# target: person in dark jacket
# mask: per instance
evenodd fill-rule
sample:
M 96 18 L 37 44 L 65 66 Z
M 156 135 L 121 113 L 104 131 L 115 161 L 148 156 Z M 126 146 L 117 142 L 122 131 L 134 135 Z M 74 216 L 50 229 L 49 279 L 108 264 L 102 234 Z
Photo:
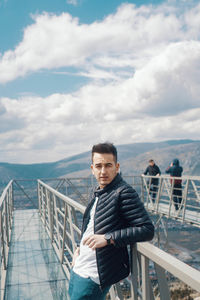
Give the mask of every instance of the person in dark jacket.
M 138 242 L 147 241 L 151 240 L 154 235 L 154 227 L 147 212 L 136 191 L 128 184 L 123 179 L 119 173 L 119 164 L 117 161 L 117 151 L 114 145 L 109 143 L 103 143 L 92 146 L 92 162 L 91 169 L 98 182 L 98 186 L 93 192 L 89 203 L 86 209 L 83 217 L 82 234 L 80 245 L 76 250 L 74 254 L 68 292 L 71 300 L 91 299 L 100 300 L 105 299 L 106 295 L 112 284 L 116 283 L 128 276 L 130 272 L 129 258 L 128 254 L 127 245 L 132 245 Z
M 172 195 L 173 193 L 173 200 L 176 211 L 177 210 L 178 210 L 180 206 L 181 209 L 182 197 L 182 180 L 177 178 L 173 179 L 171 179 L 171 184 L 173 188 Z M 179 165 L 179 161 L 178 159 L 174 159 L 170 166 L 167 168 L 166 172 L 168 175 L 169 173 L 171 177 L 180 177 L 182 176 L 183 168 Z
M 153 159 L 150 159 L 149 161 L 149 165 L 146 169 L 144 173 L 144 175 L 157 176 L 161 175 L 161 172 L 159 168 L 155 163 Z M 152 200 L 154 203 L 157 195 L 159 179 L 157 178 L 150 178 L 149 184 L 150 188 L 151 196 L 152 194 Z

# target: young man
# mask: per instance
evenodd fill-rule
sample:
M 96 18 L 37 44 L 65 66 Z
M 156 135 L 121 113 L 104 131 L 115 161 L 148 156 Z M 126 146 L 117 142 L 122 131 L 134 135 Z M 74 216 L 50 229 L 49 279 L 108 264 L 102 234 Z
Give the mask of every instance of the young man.
M 171 183 L 173 187 L 173 191 L 172 192 L 173 196 L 173 200 L 175 208 L 175 210 L 179 210 L 179 206 L 181 209 L 182 195 L 182 180 L 180 179 L 171 179 Z M 180 177 L 182 176 L 183 168 L 179 165 L 179 161 L 178 159 L 174 159 L 170 166 L 167 168 L 166 172 L 168 175 L 169 173 L 171 177 Z
M 130 271 L 127 245 L 136 243 L 137 242 L 148 241 L 152 239 L 154 235 L 154 227 L 138 195 L 134 189 L 123 180 L 119 173 L 119 164 L 117 161 L 117 151 L 114 144 L 104 143 L 95 145 L 92 147 L 92 163 L 91 168 L 93 173 L 97 180 L 99 185 L 92 195 L 91 200 L 87 208 L 83 217 L 82 236 L 80 246 L 76 251 L 74 255 L 73 264 L 69 286 L 69 294 L 71 300 L 79 300 L 83 299 L 100 300 L 104 299 L 111 285 L 127 277 Z
M 149 165 L 146 169 L 144 173 L 144 175 L 150 174 L 148 175 L 152 176 L 157 176 L 161 175 L 161 172 L 159 168 L 155 163 L 153 159 L 150 159 L 149 161 Z M 150 182 L 149 184 L 152 197 L 152 201 L 155 202 L 156 196 L 157 195 L 159 179 L 157 178 L 150 178 Z

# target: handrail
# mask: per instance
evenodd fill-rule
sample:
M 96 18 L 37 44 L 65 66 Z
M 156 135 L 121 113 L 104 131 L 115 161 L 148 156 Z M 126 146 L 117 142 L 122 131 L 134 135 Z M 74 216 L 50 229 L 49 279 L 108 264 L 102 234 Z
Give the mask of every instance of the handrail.
M 177 177 L 173 176 L 173 177 L 167 174 L 163 174 L 158 176 L 147 175 L 143 175 L 143 174 L 140 176 L 144 177 L 159 178 L 171 178 L 169 179 L 173 178 L 176 179 L 189 180 L 187 179 L 196 180 L 200 180 L 200 176 L 184 175 L 180 177 Z
M 164 269 L 174 275 L 174 276 L 178 278 L 185 283 L 190 285 L 190 287 L 199 292 L 200 292 L 200 271 L 197 271 L 199 270 L 193 268 L 170 254 L 147 242 L 142 242 L 144 243 L 138 243 L 137 246 L 137 251 L 138 251 L 143 255 L 155 263 L 159 265 Z
M 4 189 L 0 197 L 0 209 L 1 207 L 3 202 L 5 198 L 7 193 L 11 186 L 13 182 L 13 180 L 11 180 Z
M 40 180 L 38 180 L 38 192 L 39 210 L 42 221 L 50 237 L 55 251 L 63 265 L 63 269 L 69 279 L 72 257 L 76 247 L 76 243 L 80 237 L 80 231 L 77 216 L 77 212 L 83 214 L 85 210 L 85 207 L 77 202 L 66 196 L 44 183 Z M 69 231 L 66 231 L 67 225 L 69 226 Z
M 67 196 L 64 195 L 58 191 L 54 189 L 40 180 L 38 180 L 38 183 L 41 184 L 51 192 L 53 193 L 65 202 L 71 205 L 72 206 L 76 209 L 83 213 L 84 213 L 85 209 L 85 207 L 81 204 L 76 201 L 75 201 Z
M 153 213 L 163 215 L 169 218 L 175 219 L 188 224 L 192 224 L 193 226 L 200 227 L 200 176 L 194 176 L 172 177 L 166 175 L 156 176 L 142 175 L 143 197 L 144 204 L 147 209 Z M 179 183 L 181 180 L 181 185 L 177 186 L 176 183 L 178 179 Z M 155 179 L 158 181 L 155 184 Z
M 81 215 L 85 212 L 85 207 L 72 199 L 60 193 L 40 180 L 38 180 L 38 195 L 40 216 L 47 231 L 52 241 L 52 243 L 62 265 L 67 277 L 69 278 L 72 258 L 76 245 L 80 238 Z M 131 299 L 137 299 L 148 300 L 155 299 L 154 294 L 154 287 L 151 282 L 149 272 L 152 267 L 149 262 L 153 262 L 158 284 L 161 300 L 170 300 L 170 294 L 166 276 L 166 271 L 171 273 L 173 276 L 178 278 L 197 291 L 200 292 L 200 272 L 177 259 L 171 255 L 156 247 L 149 243 L 145 242 L 146 243 L 139 243 L 132 247 L 132 269 L 130 285 L 131 283 Z M 110 291 L 111 299 L 123 299 L 122 295 L 120 292 L 119 285 L 114 285 Z
M 11 234 L 12 219 L 13 211 L 13 195 L 12 191 L 13 187 L 13 181 L 11 180 L 3 191 L 1 196 L 0 197 L 0 279 L 1 297 L 0 299 L 2 300 L 4 299 L 5 287 L 6 277 L 6 273 L 8 262 L 8 258 L 9 246 Z
M 170 218 L 193 226 L 200 227 L 200 176 L 192 176 L 172 177 L 168 175 L 155 176 L 145 175 L 140 175 L 126 176 L 122 176 L 128 183 L 134 187 L 139 194 L 147 210 L 156 215 L 164 216 L 169 219 Z M 67 195 L 75 200 L 78 199 L 84 206 L 89 197 L 89 190 L 94 187 L 95 182 L 90 177 L 76 178 L 67 177 L 65 178 L 60 178 L 56 187 L 61 193 L 67 193 Z M 174 200 L 174 191 L 178 191 L 182 192 L 182 204 L 176 206 Z M 173 187 L 176 180 L 182 181 L 182 188 Z M 154 178 L 158 180 L 156 185 L 151 183 Z M 162 217 L 160 222 L 163 222 Z M 178 210 L 174 209 L 178 207 Z

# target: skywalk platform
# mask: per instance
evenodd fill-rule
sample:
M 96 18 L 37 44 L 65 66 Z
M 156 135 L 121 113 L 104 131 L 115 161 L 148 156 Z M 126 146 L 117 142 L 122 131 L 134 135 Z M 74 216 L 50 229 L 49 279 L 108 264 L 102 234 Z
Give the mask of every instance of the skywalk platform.
M 67 287 L 70 274 L 72 257 L 81 234 L 80 222 L 86 206 L 80 203 L 80 192 L 87 200 L 88 190 L 88 185 L 84 188 L 82 180 L 78 179 L 79 182 L 68 185 L 68 180 L 58 179 L 50 182 L 52 186 L 40 180 L 35 181 L 19 180 L 21 181 L 11 180 L 6 187 L 0 197 L 0 300 L 16 300 L 69 299 L 67 292 Z M 200 297 L 200 271 L 196 269 L 150 243 L 138 243 L 132 247 L 131 267 L 132 271 L 126 283 L 126 295 L 129 299 L 156 300 L 159 292 L 160 299 L 171 300 L 170 274 L 177 284 L 187 284 L 195 293 L 196 297 Z M 155 205 L 152 201 L 150 191 L 147 184 L 148 176 L 138 176 L 133 181 L 133 185 L 137 190 L 147 209 L 158 216 L 156 223 L 157 228 L 168 222 L 163 222 L 162 217 L 179 220 L 184 224 L 189 223 L 193 226 L 200 227 L 200 178 L 187 177 L 183 179 L 183 206 L 179 213 L 175 211 L 173 205 L 172 190 L 169 177 L 162 176 L 159 180 L 159 187 Z M 111 300 L 123 299 L 123 287 L 119 283 L 112 286 L 109 292 Z
M 183 208 L 177 211 L 175 209 L 173 205 L 172 204 L 171 208 L 169 204 L 161 203 L 155 204 L 157 203 L 145 203 L 145 206 L 147 210 L 154 213 L 158 213 L 159 215 L 163 215 L 172 219 L 177 220 L 184 220 L 185 223 L 187 223 L 195 225 L 199 227 L 200 219 L 200 213 L 199 211 L 185 210 Z
M 5 291 L 5 300 L 30 300 L 34 299 L 41 300 L 47 299 L 50 300 L 52 299 L 57 300 L 68 299 L 67 294 L 67 279 L 65 274 L 52 246 L 49 238 L 39 217 L 38 210 L 30 209 L 32 210 L 18 210 L 14 211 L 12 232 L 9 251 L 7 275 Z

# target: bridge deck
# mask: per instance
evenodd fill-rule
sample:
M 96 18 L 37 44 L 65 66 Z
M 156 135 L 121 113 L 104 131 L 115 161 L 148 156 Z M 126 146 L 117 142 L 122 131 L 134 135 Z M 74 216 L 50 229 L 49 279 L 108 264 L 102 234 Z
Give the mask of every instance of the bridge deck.
M 198 226 L 200 225 L 200 212 L 198 211 L 196 211 L 187 209 L 186 208 L 185 213 L 182 208 L 180 211 L 175 211 L 173 204 L 171 208 L 170 208 L 169 204 L 167 204 L 160 202 L 158 205 L 158 207 L 156 203 L 155 204 L 151 203 L 145 203 L 145 206 L 149 211 L 156 212 L 159 214 L 164 214 L 162 215 L 168 216 L 172 219 L 180 219 L 180 220 L 184 219 L 184 223 L 189 223 Z
M 39 218 L 38 211 L 36 210 L 16 210 L 14 214 L 12 234 L 10 246 L 8 268 L 6 287 L 5 299 L 13 300 L 34 299 L 40 300 L 47 299 L 49 300 L 54 299 L 67 299 L 67 287 L 66 289 L 67 280 L 56 255 L 52 247 L 51 242 Z

